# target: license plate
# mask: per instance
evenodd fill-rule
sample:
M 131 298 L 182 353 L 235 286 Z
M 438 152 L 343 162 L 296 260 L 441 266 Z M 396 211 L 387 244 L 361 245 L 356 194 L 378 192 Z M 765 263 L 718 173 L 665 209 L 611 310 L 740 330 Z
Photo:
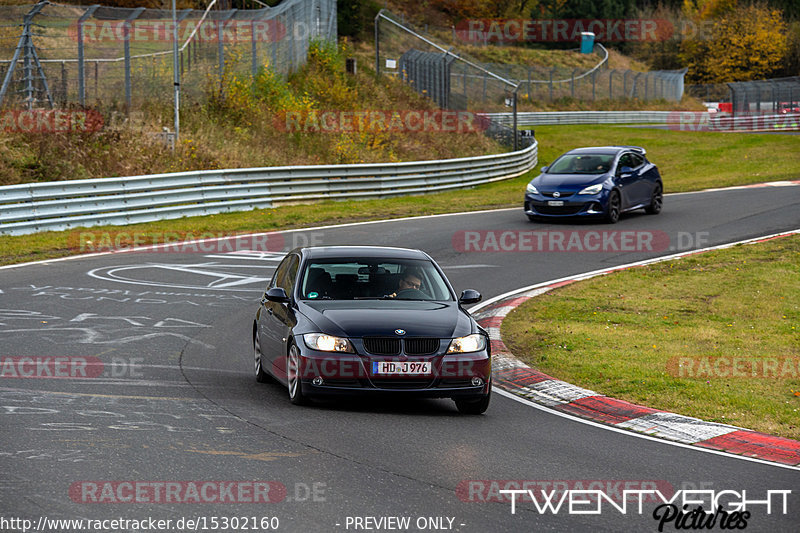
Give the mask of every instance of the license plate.
M 383 362 L 373 362 L 373 374 L 378 375 L 395 375 L 399 374 L 406 375 L 427 375 L 431 373 L 431 362 L 410 362 L 412 361 L 396 362 L 385 361 Z
M 564 201 L 562 200 L 550 200 L 552 201 L 548 201 L 547 204 L 548 206 L 559 207 L 564 206 Z

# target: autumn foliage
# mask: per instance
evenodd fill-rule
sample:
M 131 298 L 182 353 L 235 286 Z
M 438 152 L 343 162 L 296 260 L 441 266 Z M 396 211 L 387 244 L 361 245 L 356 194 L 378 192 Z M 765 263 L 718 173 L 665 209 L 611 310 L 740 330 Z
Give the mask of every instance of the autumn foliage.
M 680 48 L 679 57 L 689 69 L 687 76 L 695 83 L 720 83 L 771 78 L 783 67 L 788 50 L 787 26 L 780 11 L 757 5 L 736 6 L 730 0 L 709 2 L 693 13 L 701 32 L 683 41 Z

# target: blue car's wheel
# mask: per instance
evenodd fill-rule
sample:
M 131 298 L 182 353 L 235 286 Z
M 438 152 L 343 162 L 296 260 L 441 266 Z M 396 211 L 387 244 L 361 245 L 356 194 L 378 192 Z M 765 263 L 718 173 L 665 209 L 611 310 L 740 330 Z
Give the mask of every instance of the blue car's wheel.
M 651 201 L 649 205 L 645 208 L 645 212 L 649 214 L 656 214 L 660 213 L 662 208 L 663 200 L 662 186 L 659 184 L 657 184 L 654 189 L 651 196 Z
M 611 224 L 618 222 L 620 216 L 621 206 L 620 194 L 616 191 L 612 191 L 609 196 L 606 217 L 606 221 Z

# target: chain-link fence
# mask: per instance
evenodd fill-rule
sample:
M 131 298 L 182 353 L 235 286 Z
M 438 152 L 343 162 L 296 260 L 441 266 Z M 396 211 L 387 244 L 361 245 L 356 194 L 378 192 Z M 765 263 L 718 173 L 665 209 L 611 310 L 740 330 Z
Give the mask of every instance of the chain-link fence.
M 452 47 L 446 48 L 435 41 L 435 37 L 423 35 L 385 10 L 381 10 L 375 18 L 376 74 L 394 76 L 411 85 L 416 91 L 429 97 L 443 109 L 484 111 L 493 108 L 516 110 L 518 83 L 504 78 L 480 65 L 478 61 L 462 53 L 456 53 Z M 485 127 L 488 135 L 509 146 L 516 148 L 530 145 L 534 139 L 522 135 L 514 129 L 485 117 Z M 469 90 L 457 91 L 457 84 L 464 79 L 477 80 Z M 484 102 L 492 102 L 491 106 L 475 107 L 478 92 L 486 95 Z
M 221 82 L 224 76 L 252 76 L 264 65 L 284 74 L 296 69 L 305 62 L 311 39 L 336 39 L 336 0 L 286 0 L 277 6 L 254 10 L 229 10 L 223 11 L 179 10 L 174 19 L 171 10 L 62 5 L 44 1 L 34 5 L 0 7 L 0 106 L 52 107 L 76 104 L 100 108 L 116 107 L 130 110 L 152 101 L 168 103 L 173 101 L 173 36 L 177 27 L 178 63 L 182 100 L 197 101 Z
M 800 113 L 800 77 L 788 77 L 764 80 L 741 82 L 735 82 L 727 84 L 730 89 L 730 98 L 733 113 L 770 113 L 777 114 Z
M 692 85 L 687 85 L 687 93 L 710 103 L 725 103 L 719 106 L 720 111 L 735 114 L 795 114 L 800 113 L 800 77 L 786 77 L 773 79 L 712 84 Z
M 687 70 L 638 72 L 626 69 L 608 69 L 608 51 L 597 42 L 590 57 L 595 59 L 593 65 L 576 68 L 482 62 L 461 51 L 455 52 L 455 46 L 459 41 L 459 33 L 454 29 L 425 27 L 425 31 L 414 29 L 406 22 L 383 10 L 376 19 L 375 35 L 376 43 L 376 69 L 377 73 L 397 76 L 416 86 L 421 87 L 420 76 L 432 76 L 431 65 L 438 61 L 446 63 L 447 79 L 436 79 L 431 97 L 442 107 L 488 111 L 502 111 L 509 106 L 515 90 L 520 103 L 541 101 L 550 102 L 564 98 L 586 101 L 631 99 L 681 101 L 684 91 L 684 76 Z M 426 61 L 429 66 L 410 71 L 409 58 Z
M 549 68 L 532 66 L 514 65 L 509 70 L 512 78 L 520 81 L 522 98 L 531 101 L 552 101 L 564 98 L 570 98 L 584 101 L 637 99 L 645 101 L 654 100 L 681 101 L 684 91 L 684 76 L 687 70 L 638 72 L 626 69 L 609 69 L 605 61 L 601 67 L 588 70 L 577 68 L 570 69 L 557 67 Z

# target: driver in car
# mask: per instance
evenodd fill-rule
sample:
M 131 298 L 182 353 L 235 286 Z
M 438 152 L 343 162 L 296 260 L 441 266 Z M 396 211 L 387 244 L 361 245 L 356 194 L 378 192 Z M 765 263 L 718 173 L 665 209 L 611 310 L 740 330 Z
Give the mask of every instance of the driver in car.
M 397 297 L 397 294 L 405 290 L 420 290 L 422 285 L 421 279 L 414 272 L 406 271 L 398 283 L 397 291 L 389 295 L 389 297 L 393 298 Z

